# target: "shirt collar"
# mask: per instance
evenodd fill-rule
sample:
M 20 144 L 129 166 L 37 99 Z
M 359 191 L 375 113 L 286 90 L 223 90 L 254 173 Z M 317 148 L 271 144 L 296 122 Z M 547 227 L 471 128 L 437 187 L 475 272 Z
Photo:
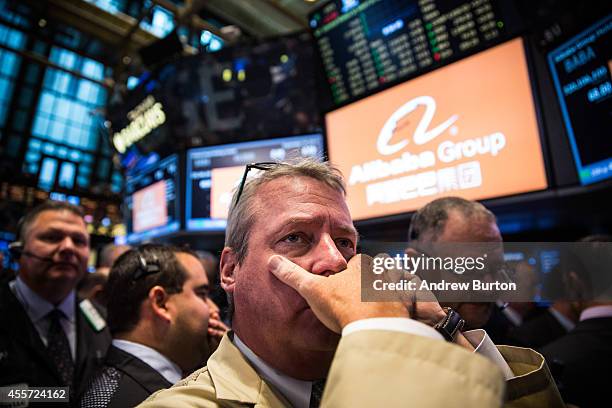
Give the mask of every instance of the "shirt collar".
M 135 356 L 153 368 L 169 382 L 174 384 L 182 378 L 182 372 L 179 366 L 174 363 L 156 350 L 152 348 L 139 343 L 126 340 L 114 339 L 112 341 L 112 345 L 122 350 Z
M 26 311 L 32 322 L 35 324 L 39 321 L 47 316 L 49 312 L 55 308 L 55 306 L 40 296 L 30 288 L 24 281 L 17 277 L 14 285 L 16 296 Z M 73 289 L 57 307 L 71 323 L 75 323 L 75 292 Z
M 271 367 L 260 358 L 234 334 L 233 338 L 233 342 L 243 355 L 255 369 L 259 375 L 279 392 L 290 402 L 293 407 L 300 408 L 308 408 L 309 406 L 312 387 L 312 382 L 295 379 Z
M 597 318 L 612 317 L 612 305 L 602 305 L 600 306 L 596 306 L 590 307 L 582 311 L 581 315 L 579 320 L 582 321 L 590 319 Z
M 574 322 L 573 322 L 568 318 L 555 309 L 549 306 L 548 310 L 559 323 L 560 324 L 564 327 L 566 331 L 571 331 L 575 326 Z

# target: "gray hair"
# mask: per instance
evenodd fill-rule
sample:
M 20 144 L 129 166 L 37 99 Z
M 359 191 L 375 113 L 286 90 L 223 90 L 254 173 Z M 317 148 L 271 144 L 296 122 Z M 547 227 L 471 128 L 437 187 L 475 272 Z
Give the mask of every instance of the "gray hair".
M 257 177 L 248 179 L 245 183 L 240 200 L 236 204 L 237 189 L 233 194 L 231 206 L 229 212 L 225 240 L 225 246 L 233 249 L 237 255 L 238 262 L 242 262 L 247 254 L 250 231 L 255 221 L 254 210 L 257 192 L 262 185 L 279 178 L 286 177 L 308 177 L 322 182 L 333 189 L 346 195 L 345 185 L 341 172 L 328 162 L 321 162 L 310 157 L 289 162 L 279 162 L 277 166 L 262 172 Z
M 426 205 L 413 214 L 410 224 L 408 234 L 408 240 L 411 242 L 418 242 L 424 239 L 434 242 L 442 234 L 451 211 L 458 211 L 467 218 L 482 217 L 488 220 L 495 222 L 496 218 L 493 213 L 481 204 L 475 201 L 472 201 L 458 197 L 444 197 L 434 200 Z

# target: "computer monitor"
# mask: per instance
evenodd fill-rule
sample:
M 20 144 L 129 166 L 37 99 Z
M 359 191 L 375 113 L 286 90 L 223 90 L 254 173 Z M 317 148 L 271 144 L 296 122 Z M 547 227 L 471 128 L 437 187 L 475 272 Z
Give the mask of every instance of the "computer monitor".
M 326 115 L 326 133 L 329 158 L 347 177 L 349 208 L 354 219 L 361 220 L 414 211 L 436 198 L 453 195 L 473 199 L 485 199 L 545 189 L 547 182 L 535 109 L 522 39 L 515 39 L 334 111 Z
M 612 145 L 610 141 L 612 112 L 612 13 L 605 18 L 582 32 L 549 53 L 548 60 L 575 162 L 580 182 L 585 185 L 612 178 Z
M 179 159 L 177 155 L 173 154 L 144 169 L 137 174 L 129 175 L 126 180 L 125 217 L 128 231 L 127 244 L 135 244 L 178 231 L 181 223 L 180 184 Z
M 323 3 L 309 14 L 309 22 L 322 62 L 333 101 L 339 106 L 384 89 L 395 83 L 414 77 L 462 58 L 511 38 L 521 29 L 521 22 L 512 2 L 495 0 L 426 0 L 391 0 L 379 1 L 334 0 Z
M 234 189 L 241 180 L 246 164 L 254 162 L 279 161 L 284 161 L 301 157 L 312 157 L 322 160 L 323 156 L 323 138 L 321 134 L 311 134 L 298 136 L 239 143 L 190 149 L 187 153 L 186 180 L 186 230 L 191 231 L 223 231 L 227 224 L 226 220 Z

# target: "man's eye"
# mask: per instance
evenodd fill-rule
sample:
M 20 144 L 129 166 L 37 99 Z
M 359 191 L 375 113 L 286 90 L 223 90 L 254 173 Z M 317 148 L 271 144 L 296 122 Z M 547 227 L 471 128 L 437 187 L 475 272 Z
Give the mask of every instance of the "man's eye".
M 295 242 L 299 242 L 300 238 L 298 235 L 299 234 L 290 234 L 285 237 L 285 241 L 295 243 Z
M 49 242 L 56 242 L 61 240 L 62 238 L 62 237 L 56 234 L 46 234 L 48 235 L 43 235 L 39 238 L 41 238 L 41 240 Z
M 195 293 L 197 294 L 196 295 L 201 298 L 205 300 L 208 298 L 208 291 L 199 291 Z
M 352 249 L 354 246 L 353 247 L 353 243 L 350 239 L 340 238 L 342 239 L 337 239 L 336 242 L 338 246 L 344 248 L 348 248 Z
M 289 243 L 301 243 L 305 241 L 304 237 L 300 234 L 296 233 L 291 233 L 284 237 L 282 241 Z

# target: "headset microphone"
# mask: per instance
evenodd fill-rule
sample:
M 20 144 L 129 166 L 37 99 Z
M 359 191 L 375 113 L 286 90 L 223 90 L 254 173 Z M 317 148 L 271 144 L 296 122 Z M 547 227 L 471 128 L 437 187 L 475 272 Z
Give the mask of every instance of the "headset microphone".
M 18 259 L 22 256 L 28 256 L 39 260 L 44 262 L 53 263 L 54 261 L 52 258 L 39 256 L 23 249 L 23 243 L 19 241 L 16 241 L 9 244 L 9 251 L 11 255 L 14 259 Z
M 42 257 L 34 254 L 28 251 L 22 251 L 22 256 L 28 256 L 39 260 L 45 262 L 51 263 L 55 262 L 52 258 L 48 257 Z
M 20 241 L 16 241 L 9 244 L 8 247 L 9 252 L 12 258 L 15 260 L 19 259 L 23 251 L 23 243 Z

